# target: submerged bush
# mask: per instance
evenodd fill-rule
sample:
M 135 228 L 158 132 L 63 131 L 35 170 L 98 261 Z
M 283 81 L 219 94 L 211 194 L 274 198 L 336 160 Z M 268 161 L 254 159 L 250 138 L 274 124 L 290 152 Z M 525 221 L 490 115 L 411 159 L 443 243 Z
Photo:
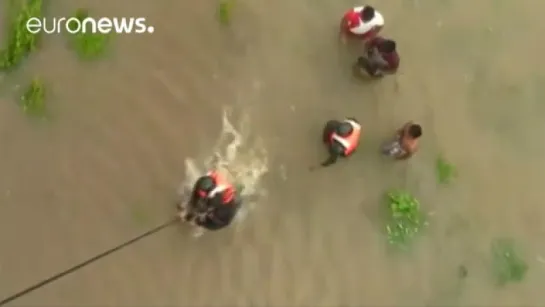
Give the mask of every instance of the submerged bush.
M 441 156 L 437 158 L 436 163 L 436 176 L 439 183 L 443 184 L 447 184 L 449 183 L 456 177 L 457 173 L 455 166 L 448 162 L 445 158 Z
M 386 227 L 389 243 L 397 245 L 407 245 L 427 224 L 425 218 L 425 214 L 422 213 L 419 201 L 408 192 L 395 190 L 387 193 L 387 200 L 389 216 L 388 215 L 389 220 Z
M 231 15 L 234 4 L 234 0 L 220 0 L 218 7 L 218 12 L 219 20 L 221 24 L 226 25 L 230 24 L 231 20 Z
M 28 85 L 21 97 L 20 103 L 24 112 L 29 115 L 42 118 L 46 116 L 45 93 L 45 88 L 43 82 L 39 79 L 36 78 Z
M 104 53 L 111 37 L 110 38 L 111 34 L 93 33 L 92 34 L 91 29 L 81 29 L 78 33 L 70 34 L 72 39 L 71 43 L 80 58 L 88 60 L 97 58 Z M 73 17 L 78 19 L 81 22 L 89 16 L 89 12 L 85 9 L 78 9 L 75 13 Z M 77 30 L 74 23 L 70 24 L 72 32 L 73 31 Z
M 4 49 L 0 53 L 0 69 L 7 70 L 14 68 L 18 65 L 33 51 L 37 48 L 40 33 L 33 34 L 28 31 L 26 25 L 29 19 L 35 17 L 42 18 L 42 0 L 10 0 L 7 4 L 7 38 Z
M 528 266 L 524 260 L 516 251 L 514 242 L 512 240 L 503 238 L 504 239 L 496 239 L 492 244 L 492 249 L 491 247 L 493 265 L 492 266 L 494 276 L 498 285 L 504 285 L 510 282 L 519 282 L 523 280 L 528 270 Z

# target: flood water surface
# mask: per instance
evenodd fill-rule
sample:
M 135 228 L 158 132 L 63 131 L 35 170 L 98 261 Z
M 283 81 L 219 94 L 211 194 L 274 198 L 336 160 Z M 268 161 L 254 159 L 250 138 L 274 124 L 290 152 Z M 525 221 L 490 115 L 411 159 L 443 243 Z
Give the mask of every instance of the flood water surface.
M 541 36 L 543 5 L 535 1 L 459 0 L 370 1 L 386 18 L 383 34 L 397 40 L 402 66 L 398 74 L 373 83 L 356 79 L 350 71 L 357 54 L 338 44 L 336 34 L 340 15 L 355 4 L 347 1 L 236 0 L 230 27 L 221 26 L 216 17 L 217 2 L 136 1 L 129 6 L 124 1 L 55 1 L 47 13 L 63 17 L 79 7 L 88 7 L 99 16 L 146 16 L 156 31 L 151 35 L 116 36 L 109 54 L 95 63 L 80 62 L 61 36 L 46 37 L 40 50 L 12 75 L 2 76 L 0 114 L 0 246 L 0 297 L 4 297 L 120 243 L 171 218 L 181 192 L 213 165 L 244 186 L 247 201 L 240 219 L 230 229 L 194 238 L 184 225 L 169 228 L 12 302 L 13 306 L 169 305 L 224 306 L 232 305 L 353 306 L 491 306 L 539 306 L 543 303 L 545 213 L 541 183 L 545 182 L 545 142 L 541 139 L 545 126 L 545 64 L 538 60 L 545 49 Z M 429 216 L 430 226 L 407 253 L 392 253 L 387 246 L 379 208 L 384 191 L 403 187 L 417 195 Z M 309 172 L 309 167 L 320 163 L 326 156 L 319 139 L 325 121 L 354 115 L 365 130 L 358 154 L 327 169 Z M 513 237 L 530 268 L 523 282 L 498 289 L 491 275 L 490 244 L 496 237 Z M 379 145 L 408 119 L 423 124 L 422 149 L 408 162 L 393 162 L 379 156 Z M 16 103 L 17 93 L 28 76 L 41 75 L 46 82 L 51 121 L 37 122 L 26 118 Z M 436 184 L 435 159 L 442 154 L 457 166 L 458 176 L 448 187 Z M 459 278 L 460 267 L 467 267 L 467 277 Z

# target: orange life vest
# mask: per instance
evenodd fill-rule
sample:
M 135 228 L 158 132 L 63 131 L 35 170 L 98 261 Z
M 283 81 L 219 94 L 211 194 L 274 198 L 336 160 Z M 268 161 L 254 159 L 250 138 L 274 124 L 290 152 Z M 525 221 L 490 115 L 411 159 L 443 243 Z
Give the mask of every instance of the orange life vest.
M 347 156 L 351 155 L 355 150 L 359 144 L 361 132 L 361 125 L 353 120 L 346 119 L 342 122 L 351 124 L 353 130 L 351 134 L 345 137 L 343 137 L 334 132 L 331 136 L 330 139 L 331 142 L 336 141 L 340 143 L 344 148 L 344 155 Z
M 207 176 L 210 176 L 214 182 L 215 187 L 211 191 L 206 194 L 202 193 L 198 193 L 203 197 L 211 198 L 215 197 L 218 193 L 222 193 L 222 204 L 228 204 L 234 199 L 235 195 L 235 190 L 233 186 L 221 175 L 216 171 L 207 172 Z

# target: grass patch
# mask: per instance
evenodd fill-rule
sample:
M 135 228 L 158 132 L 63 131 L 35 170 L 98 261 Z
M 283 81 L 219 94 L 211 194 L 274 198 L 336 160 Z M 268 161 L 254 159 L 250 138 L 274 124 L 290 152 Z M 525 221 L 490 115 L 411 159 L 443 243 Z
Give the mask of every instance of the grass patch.
M 86 28 L 75 34 L 70 34 L 72 39 L 71 43 L 80 58 L 87 60 L 95 59 L 104 54 L 110 40 L 111 36 L 110 34 L 92 33 L 91 30 Z M 88 10 L 79 8 L 75 13 L 73 17 L 78 19 L 81 22 L 89 16 Z M 70 25 L 72 31 L 77 31 L 76 24 L 72 23 Z
M 436 176 L 439 183 L 443 184 L 447 184 L 449 183 L 456 177 L 457 173 L 455 166 L 447 161 L 444 157 L 441 156 L 437 158 L 436 163 Z
M 512 240 L 503 238 L 495 240 L 492 244 L 491 253 L 492 251 L 493 263 L 492 268 L 494 276 L 498 285 L 502 286 L 511 282 L 519 282 L 523 280 L 528 270 L 528 266 L 522 257 L 517 253 L 514 242 Z
M 42 18 L 42 0 L 9 0 L 7 4 L 7 27 L 8 31 L 7 36 L 7 41 L 4 49 L 0 53 L 0 70 L 9 70 L 14 68 L 20 64 L 29 54 L 37 48 L 39 38 L 39 34 L 33 34 L 28 31 L 26 27 L 27 21 L 33 17 Z
M 220 0 L 218 7 L 218 15 L 220 23 L 224 25 L 228 25 L 231 23 L 232 11 L 232 10 L 234 6 L 234 0 Z
M 35 117 L 45 118 L 47 109 L 45 103 L 45 87 L 42 81 L 36 78 L 27 86 L 23 93 L 21 97 L 20 102 L 22 108 L 25 113 Z
M 388 192 L 386 196 L 387 200 L 389 214 L 386 229 L 389 243 L 398 246 L 407 246 L 418 233 L 428 224 L 425 218 L 425 214 L 421 211 L 421 207 L 419 201 L 409 193 L 405 191 L 399 191 L 398 190 Z

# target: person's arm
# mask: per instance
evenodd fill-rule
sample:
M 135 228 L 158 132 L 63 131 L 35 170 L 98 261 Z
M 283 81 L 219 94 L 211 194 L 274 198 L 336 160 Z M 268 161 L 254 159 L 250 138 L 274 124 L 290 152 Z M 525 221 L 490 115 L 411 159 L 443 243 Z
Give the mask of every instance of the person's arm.
M 339 34 L 339 40 L 344 43 L 346 42 L 348 36 L 347 32 L 349 31 L 349 22 L 346 18 L 346 14 L 341 20 L 339 27 L 339 31 L 338 36 Z
M 341 156 L 344 149 L 341 145 L 334 141 L 329 147 L 329 155 L 328 159 L 321 164 L 323 168 L 324 167 L 330 166 L 336 162 L 339 156 Z
M 403 136 L 406 132 L 406 131 L 413 123 L 413 121 L 408 121 L 410 122 L 405 123 L 402 127 L 398 129 L 396 133 L 397 133 L 398 136 Z
M 331 165 L 337 162 L 338 156 L 339 155 L 330 153 L 328 159 L 321 164 L 322 167 L 326 167 Z
M 396 73 L 399 66 L 399 57 L 397 53 L 390 53 L 392 54 L 388 54 L 382 55 L 382 56 L 386 63 L 385 65 L 380 65 L 380 69 L 383 73 L 392 74 Z
M 368 50 L 370 50 L 377 47 L 380 43 L 384 41 L 384 38 L 383 38 L 379 36 L 375 36 L 377 37 L 373 37 L 365 43 L 365 48 Z
M 398 160 L 406 160 L 410 158 L 413 154 L 414 153 L 406 148 L 404 148 L 404 151 L 405 153 L 397 157 Z

